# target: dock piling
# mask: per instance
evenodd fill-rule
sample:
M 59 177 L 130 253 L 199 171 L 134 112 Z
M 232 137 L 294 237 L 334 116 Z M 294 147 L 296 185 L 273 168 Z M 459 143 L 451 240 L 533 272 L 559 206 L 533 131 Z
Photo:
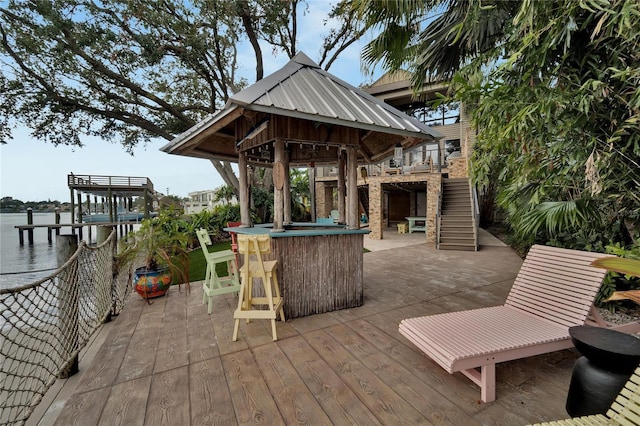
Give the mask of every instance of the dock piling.
M 29 207 L 27 210 L 27 224 L 32 225 L 33 225 L 33 213 L 32 208 Z M 31 228 L 27 230 L 29 245 L 33 245 L 34 241 L 33 232 L 33 228 Z M 21 244 L 25 243 L 24 242 L 23 238 L 21 238 Z
M 74 273 L 77 268 L 66 268 L 59 275 L 58 297 L 60 322 L 60 340 L 63 344 L 64 355 L 63 359 L 75 352 L 78 346 L 78 330 L 79 300 L 77 274 Z M 62 234 L 56 240 L 56 248 L 57 264 L 59 268 L 66 263 L 73 255 L 77 251 L 78 245 L 78 237 L 74 234 Z M 67 378 L 78 372 L 78 355 L 76 355 L 61 371 L 58 378 Z

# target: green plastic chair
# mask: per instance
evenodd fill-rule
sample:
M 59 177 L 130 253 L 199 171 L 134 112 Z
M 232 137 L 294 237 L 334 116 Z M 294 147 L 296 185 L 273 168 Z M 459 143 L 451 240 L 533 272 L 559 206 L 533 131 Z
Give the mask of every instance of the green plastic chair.
M 240 283 L 237 271 L 238 271 L 235 254 L 230 250 L 226 250 L 214 252 L 209 252 L 208 247 L 212 245 L 208 232 L 204 229 L 200 229 L 195 231 L 207 264 L 205 279 L 203 283 L 203 304 L 208 304 L 208 314 L 212 313 L 214 296 L 230 293 L 238 293 L 240 289 Z M 218 276 L 216 269 L 216 264 L 225 263 L 227 267 L 228 275 L 223 277 Z

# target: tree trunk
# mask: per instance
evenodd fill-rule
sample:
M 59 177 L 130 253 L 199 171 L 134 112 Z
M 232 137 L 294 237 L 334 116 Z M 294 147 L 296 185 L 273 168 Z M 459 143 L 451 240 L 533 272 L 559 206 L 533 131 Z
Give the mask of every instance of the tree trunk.
M 230 162 L 226 161 L 210 160 L 212 164 L 216 170 L 220 175 L 226 184 L 233 188 L 237 199 L 239 199 L 240 193 L 240 185 L 238 179 L 233 170 Z

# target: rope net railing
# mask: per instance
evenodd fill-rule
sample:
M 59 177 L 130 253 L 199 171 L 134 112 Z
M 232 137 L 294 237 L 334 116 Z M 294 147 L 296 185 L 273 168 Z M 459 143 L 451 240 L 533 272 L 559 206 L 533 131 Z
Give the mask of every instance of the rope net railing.
M 77 366 L 78 355 L 102 323 L 111 315 L 119 315 L 131 290 L 130 271 L 124 270 L 113 276 L 116 233 L 112 232 L 105 242 L 96 247 L 90 247 L 83 241 L 78 244 L 78 249 L 62 266 L 49 276 L 30 284 L 10 289 L 0 289 L 0 425 L 24 424 L 47 391 L 59 377 L 68 377 Z

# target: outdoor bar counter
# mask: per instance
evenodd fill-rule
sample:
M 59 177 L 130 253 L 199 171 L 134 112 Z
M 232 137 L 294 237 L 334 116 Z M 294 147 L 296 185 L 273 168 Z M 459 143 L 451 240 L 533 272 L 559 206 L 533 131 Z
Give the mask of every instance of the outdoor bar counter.
M 225 231 L 251 235 L 268 234 L 271 238 L 271 252 L 263 256 L 265 260 L 278 260 L 278 280 L 284 303 L 284 309 L 286 320 L 320 313 L 361 306 L 363 302 L 363 236 L 369 233 L 368 229 L 349 230 L 341 225 L 318 223 L 293 223 L 284 226 L 285 230 L 281 232 L 272 232 L 272 225 L 259 225 L 252 227 L 241 227 L 225 228 Z M 260 287 L 254 285 L 254 291 Z

